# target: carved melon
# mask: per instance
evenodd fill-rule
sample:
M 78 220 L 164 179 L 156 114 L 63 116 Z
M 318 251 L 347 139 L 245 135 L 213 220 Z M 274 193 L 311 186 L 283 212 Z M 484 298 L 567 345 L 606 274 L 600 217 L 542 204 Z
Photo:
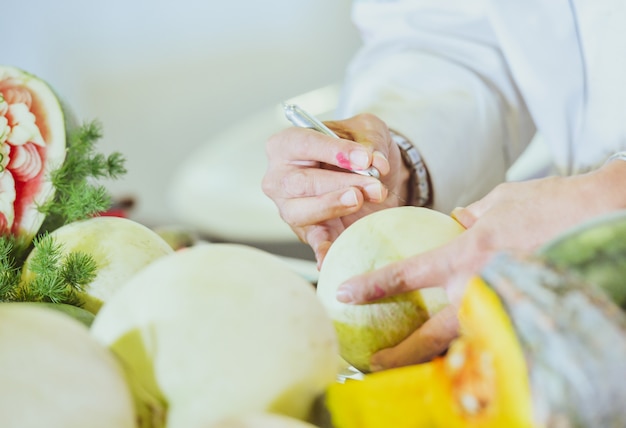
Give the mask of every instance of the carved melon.
M 30 241 L 42 225 L 45 216 L 37 208 L 53 198 L 55 190 L 49 179 L 50 173 L 61 166 L 65 160 L 66 138 L 66 116 L 60 101 L 47 83 L 33 75 L 14 67 L 0 65 L 0 234 L 13 234 L 26 242 Z
M 46 234 L 64 225 L 105 213 L 111 205 L 111 196 L 99 180 L 121 177 L 126 171 L 123 157 L 118 151 L 107 156 L 95 150 L 95 144 L 102 136 L 100 122 L 92 121 L 79 125 L 50 86 L 44 80 L 15 67 L 0 65 L 0 270 L 5 274 L 0 277 L 0 301 L 42 301 L 74 304 L 72 297 L 74 289 L 80 289 L 82 283 L 74 281 L 89 271 L 88 260 L 77 253 L 72 255 L 73 263 L 66 264 L 58 263 L 51 248 L 43 252 L 42 262 L 50 275 L 38 282 L 33 292 L 26 292 L 19 286 L 20 274 L 24 262 L 31 250 L 43 241 Z

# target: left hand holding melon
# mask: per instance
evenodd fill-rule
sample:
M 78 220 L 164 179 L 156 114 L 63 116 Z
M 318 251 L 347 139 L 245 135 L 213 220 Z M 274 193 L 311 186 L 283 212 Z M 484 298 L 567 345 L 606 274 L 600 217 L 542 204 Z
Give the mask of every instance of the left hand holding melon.
M 384 286 L 395 285 L 394 278 L 380 278 L 388 272 L 393 272 L 407 260 L 447 244 L 463 232 L 464 228 L 449 216 L 430 209 L 407 206 L 392 208 L 374 213 L 360 219 L 347 228 L 330 247 L 321 269 L 317 286 L 318 295 L 330 314 L 338 333 L 342 357 L 360 371 L 366 372 L 378 369 L 374 356 L 380 351 L 391 347 L 402 346 L 393 353 L 400 356 L 392 362 L 399 365 L 427 360 L 446 349 L 449 341 L 456 335 L 455 312 L 448 305 L 449 301 L 441 283 L 432 283 L 430 288 L 412 291 L 407 288 L 396 288 L 397 295 L 386 297 Z M 361 304 L 347 304 L 337 299 L 339 286 L 347 280 L 355 286 L 353 293 Z M 433 327 L 440 330 L 444 327 L 446 334 L 430 337 L 422 333 Z M 379 282 L 366 283 L 371 287 L 364 287 L 358 281 L 375 275 Z M 410 341 L 400 344 L 410 337 Z

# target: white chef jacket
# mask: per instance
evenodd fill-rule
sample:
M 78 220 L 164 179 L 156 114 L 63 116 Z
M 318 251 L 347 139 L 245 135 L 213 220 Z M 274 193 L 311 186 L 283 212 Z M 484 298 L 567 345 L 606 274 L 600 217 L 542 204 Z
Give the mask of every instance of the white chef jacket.
M 434 190 L 434 208 L 446 212 L 477 200 L 505 179 L 507 170 L 526 148 L 537 131 L 548 146 L 556 173 L 571 174 L 597 168 L 613 153 L 626 148 L 626 0 L 361 0 L 353 3 L 353 21 L 362 34 L 363 46 L 350 64 L 338 113 L 341 118 L 365 111 L 377 114 L 393 129 L 408 137 L 418 147 L 429 169 Z

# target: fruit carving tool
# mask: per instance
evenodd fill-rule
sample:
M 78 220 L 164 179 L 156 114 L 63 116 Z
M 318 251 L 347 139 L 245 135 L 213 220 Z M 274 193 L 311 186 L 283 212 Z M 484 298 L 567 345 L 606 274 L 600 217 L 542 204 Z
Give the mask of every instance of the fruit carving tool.
M 315 117 L 298 106 L 299 105 L 284 103 L 283 107 L 285 115 L 292 124 L 297 127 L 313 129 L 326 135 L 335 138 L 339 138 L 335 133 Z M 373 166 L 363 170 L 357 170 L 349 169 L 349 171 L 362 175 L 371 176 L 380 180 L 380 172 Z

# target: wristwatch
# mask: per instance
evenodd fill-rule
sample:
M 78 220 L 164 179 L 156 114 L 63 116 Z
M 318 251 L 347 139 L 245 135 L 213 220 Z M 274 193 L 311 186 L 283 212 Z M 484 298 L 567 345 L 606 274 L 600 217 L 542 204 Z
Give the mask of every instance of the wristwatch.
M 399 146 L 404 163 L 410 171 L 411 175 L 409 179 L 407 200 L 405 205 L 411 205 L 423 207 L 429 207 L 432 203 L 432 194 L 429 174 L 421 155 L 415 146 L 404 136 L 394 131 L 390 130 L 392 140 Z

